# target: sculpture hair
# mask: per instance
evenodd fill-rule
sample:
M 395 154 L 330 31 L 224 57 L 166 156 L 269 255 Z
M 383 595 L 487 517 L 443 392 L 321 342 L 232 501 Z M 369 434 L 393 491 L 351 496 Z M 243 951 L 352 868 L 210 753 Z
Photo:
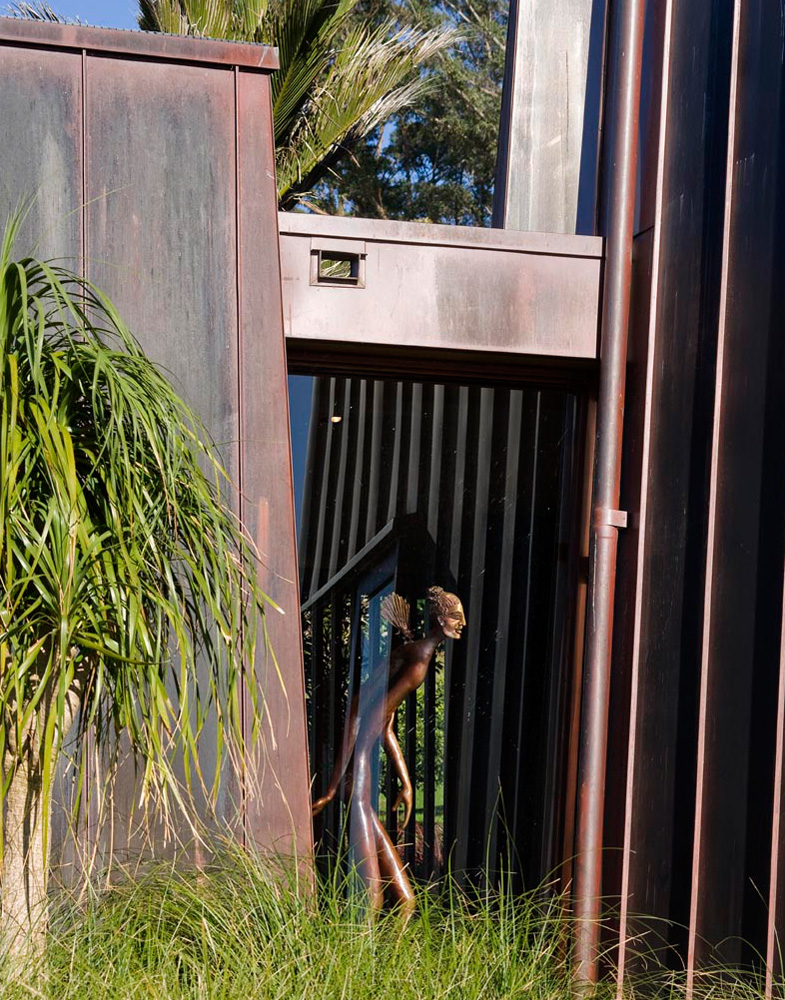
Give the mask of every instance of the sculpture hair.
M 391 593 L 384 598 L 381 603 L 381 611 L 382 617 L 402 634 L 407 641 L 411 641 L 413 637 L 409 624 L 409 616 L 410 608 L 408 602 L 396 593 Z
M 432 615 L 436 617 L 442 617 L 454 612 L 460 604 L 458 597 L 438 586 L 433 586 L 428 589 L 428 598 Z

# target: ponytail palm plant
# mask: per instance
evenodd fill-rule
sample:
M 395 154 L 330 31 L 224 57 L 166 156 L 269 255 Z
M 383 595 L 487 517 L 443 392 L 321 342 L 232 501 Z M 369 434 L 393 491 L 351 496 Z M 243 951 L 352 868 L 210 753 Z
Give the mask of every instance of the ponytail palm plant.
M 255 648 L 264 635 L 264 596 L 258 586 L 254 551 L 228 504 L 228 484 L 198 418 L 179 398 L 160 370 L 144 355 L 108 299 L 86 281 L 59 267 L 32 259 L 13 260 L 19 217 L 8 223 L 0 250 L 0 723 L 1 801 L 5 811 L 1 900 L 4 928 L 25 931 L 44 915 L 49 819 L 56 763 L 66 744 L 79 777 L 83 771 L 88 730 L 100 746 L 116 747 L 121 738 L 137 758 L 141 799 L 167 810 L 171 803 L 187 808 L 187 785 L 198 782 L 207 794 L 215 794 L 222 746 L 239 760 L 244 750 L 240 707 L 244 688 L 250 695 L 255 732 L 261 713 L 252 667 Z M 217 714 L 220 734 L 215 775 L 201 774 L 197 754 L 201 728 L 209 710 Z M 185 785 L 175 780 L 173 755 L 184 761 Z
M 272 44 L 279 48 L 280 67 L 271 80 L 279 198 L 282 209 L 292 208 L 358 141 L 398 112 L 416 103 L 436 80 L 422 69 L 441 51 L 455 42 L 456 33 L 442 28 L 429 30 L 401 29 L 393 18 L 364 24 L 357 11 L 359 0 L 139 0 L 139 26 L 145 30 Z

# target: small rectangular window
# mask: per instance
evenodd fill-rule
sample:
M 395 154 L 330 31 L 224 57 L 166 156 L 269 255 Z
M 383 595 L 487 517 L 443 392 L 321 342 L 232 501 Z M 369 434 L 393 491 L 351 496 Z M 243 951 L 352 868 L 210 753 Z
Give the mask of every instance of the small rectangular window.
M 318 283 L 345 284 L 358 285 L 360 281 L 360 255 L 356 253 L 344 253 L 333 251 L 318 251 Z

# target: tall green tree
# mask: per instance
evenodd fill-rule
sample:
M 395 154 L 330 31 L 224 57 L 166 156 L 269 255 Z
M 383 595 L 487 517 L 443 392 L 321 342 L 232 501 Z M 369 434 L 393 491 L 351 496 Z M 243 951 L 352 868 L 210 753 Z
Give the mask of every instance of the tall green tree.
M 454 30 L 453 42 L 441 50 L 424 71 L 435 83 L 416 104 L 398 112 L 384 125 L 373 130 L 323 179 L 307 202 L 316 210 L 336 214 L 481 226 L 490 224 L 501 105 L 509 0 L 365 0 L 358 12 L 371 23 L 392 18 L 401 29 L 413 23 L 432 31 Z
M 3 930 L 23 942 L 44 925 L 49 821 L 56 761 L 67 743 L 80 789 L 89 730 L 99 747 L 129 746 L 139 763 L 141 801 L 160 807 L 164 817 L 177 805 L 189 813 L 189 788 L 214 797 L 225 752 L 239 765 L 245 751 L 240 703 L 248 692 L 255 736 L 263 712 L 252 664 L 263 635 L 265 598 L 258 585 L 256 553 L 229 506 L 232 494 L 203 425 L 139 348 L 109 300 L 78 275 L 33 259 L 14 260 L 13 246 L 20 219 L 13 218 L 0 246 L 0 766 L 0 815 L 4 815 L 1 900 Z M 219 739 L 214 774 L 202 774 L 198 753 L 201 731 L 210 712 L 218 718 Z M 175 756 L 184 762 L 185 785 L 172 770 Z
M 387 15 L 369 19 L 356 16 L 359 0 L 139 0 L 139 26 L 146 30 L 273 44 L 279 48 L 280 69 L 271 77 L 279 196 L 282 208 L 292 208 L 362 140 L 404 109 L 419 103 L 437 81 L 423 69 L 455 40 L 455 31 L 442 22 L 425 27 Z

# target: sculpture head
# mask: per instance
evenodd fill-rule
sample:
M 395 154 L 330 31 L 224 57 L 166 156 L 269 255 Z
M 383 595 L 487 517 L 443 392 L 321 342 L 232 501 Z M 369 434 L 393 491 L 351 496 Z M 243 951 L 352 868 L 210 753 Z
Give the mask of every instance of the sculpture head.
M 428 591 L 428 597 L 432 616 L 436 619 L 446 637 L 456 639 L 460 639 L 462 630 L 466 624 L 465 615 L 461 601 L 455 594 L 448 592 L 437 586 L 431 586 Z

